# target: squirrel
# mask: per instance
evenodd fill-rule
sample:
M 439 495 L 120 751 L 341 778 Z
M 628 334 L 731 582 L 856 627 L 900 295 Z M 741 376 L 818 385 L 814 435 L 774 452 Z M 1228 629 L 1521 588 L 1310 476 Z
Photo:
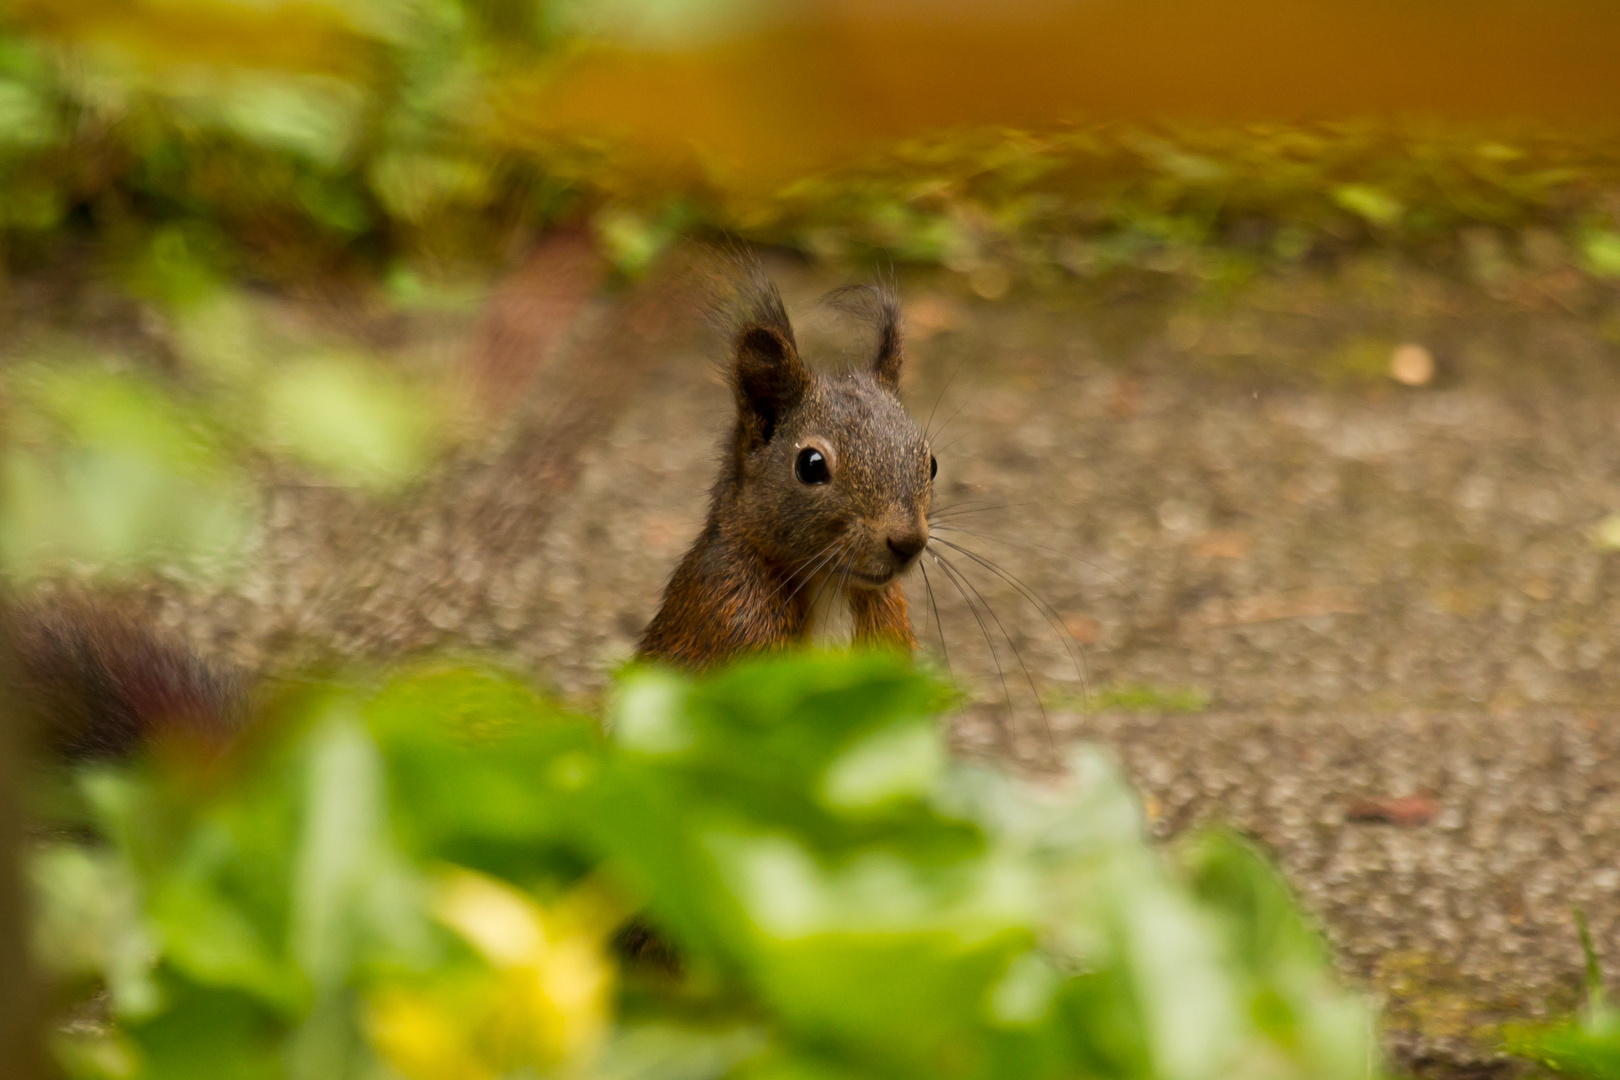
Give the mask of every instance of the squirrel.
M 698 670 L 746 653 L 811 641 L 860 643 L 914 649 L 917 644 L 899 577 L 916 563 L 929 542 L 928 520 L 937 461 L 898 397 L 902 344 L 898 303 L 886 289 L 872 293 L 878 332 L 875 354 L 868 365 L 833 376 L 814 373 L 798 354 L 795 336 L 777 289 L 755 271 L 743 281 L 730 336 L 729 380 L 736 407 L 736 421 L 711 496 L 705 526 L 674 572 L 638 648 L 639 656 Z
M 935 460 L 897 395 L 902 356 L 898 305 L 891 293 L 876 289 L 869 294 L 878 332 L 875 354 L 868 365 L 842 374 L 818 375 L 802 362 L 779 292 L 752 266 L 736 287 L 730 338 L 729 379 L 736 405 L 735 424 L 712 492 L 706 524 L 667 584 L 661 606 L 639 642 L 638 656 L 694 671 L 746 654 L 777 649 L 799 642 L 843 640 L 912 650 L 916 643 L 900 579 L 926 548 Z M 176 734 L 206 742 L 224 742 L 250 722 L 252 688 L 243 677 L 195 657 L 181 642 L 100 601 L 0 604 L 0 648 L 8 652 L 17 694 L 0 687 L 33 718 L 52 750 L 70 759 L 123 756 L 153 737 Z

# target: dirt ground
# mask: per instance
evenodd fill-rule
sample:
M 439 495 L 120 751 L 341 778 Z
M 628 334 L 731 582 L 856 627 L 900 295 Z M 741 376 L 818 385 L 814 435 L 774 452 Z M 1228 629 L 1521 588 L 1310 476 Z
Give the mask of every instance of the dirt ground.
M 1168 836 L 1196 820 L 1230 821 L 1264 841 L 1327 930 L 1347 971 L 1385 1001 L 1387 1043 L 1399 1067 L 1417 1074 L 1492 1075 L 1513 1069 L 1493 1056 L 1501 1021 L 1572 1006 L 1582 964 L 1571 909 L 1584 909 L 1606 961 L 1620 953 L 1620 663 L 1620 530 L 1601 527 L 1620 507 L 1620 297 L 1556 265 L 1481 284 L 1370 256 L 1332 271 L 1263 277 L 1227 295 L 1145 278 L 985 301 L 946 277 L 902 281 L 911 331 L 907 394 L 918 418 L 931 416 L 941 504 L 959 508 L 937 536 L 994 561 L 996 572 L 960 549 L 937 549 L 983 593 L 991 613 L 975 614 L 938 568 L 908 584 L 921 638 L 975 697 L 951 722 L 960 752 L 1038 767 L 1058 742 L 1084 737 L 1111 746 L 1141 789 L 1156 832 Z M 685 332 L 685 292 L 646 286 L 592 300 L 507 416 L 405 505 L 382 506 L 282 479 L 267 488 L 264 537 L 248 578 L 224 594 L 170 581 L 151 590 L 153 609 L 211 649 L 264 669 L 323 651 L 384 657 L 428 647 L 490 650 L 570 695 L 598 691 L 655 608 L 662 583 L 697 528 L 729 403 L 700 336 Z M 859 341 L 814 299 L 839 280 L 786 262 L 776 267 L 811 359 L 847 360 Z M 1432 349 L 1439 371 L 1427 386 L 1400 386 L 1386 375 L 1391 348 L 1407 341 Z M 473 320 L 436 329 L 457 349 L 480 333 Z

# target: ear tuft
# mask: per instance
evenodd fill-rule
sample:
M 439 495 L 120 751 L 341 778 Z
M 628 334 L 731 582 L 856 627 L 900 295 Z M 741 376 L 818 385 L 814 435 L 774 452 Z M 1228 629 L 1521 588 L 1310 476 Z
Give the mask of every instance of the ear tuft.
M 886 288 L 878 288 L 876 292 L 875 305 L 877 314 L 878 334 L 877 350 L 872 366 L 873 374 L 892 390 L 898 392 L 903 358 L 901 320 L 898 300 L 892 291 Z
M 893 287 L 886 282 L 874 285 L 852 285 L 835 291 L 827 299 L 839 309 L 872 323 L 877 331 L 875 354 L 870 366 L 871 373 L 890 390 L 898 392 L 900 375 L 903 362 L 903 344 L 899 303 Z
M 734 333 L 733 383 L 739 411 L 739 438 L 742 450 L 754 449 L 769 442 L 783 413 L 803 398 L 810 388 L 811 375 L 797 354 L 793 333 L 777 289 L 760 275 L 752 276 L 739 290 L 746 305 L 741 307 Z

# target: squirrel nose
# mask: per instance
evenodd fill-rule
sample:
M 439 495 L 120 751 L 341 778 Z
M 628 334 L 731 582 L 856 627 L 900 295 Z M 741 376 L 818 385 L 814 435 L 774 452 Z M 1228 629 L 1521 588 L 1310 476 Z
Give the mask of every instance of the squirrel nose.
M 928 540 L 926 529 L 894 535 L 887 537 L 887 545 L 901 562 L 910 561 L 926 547 Z

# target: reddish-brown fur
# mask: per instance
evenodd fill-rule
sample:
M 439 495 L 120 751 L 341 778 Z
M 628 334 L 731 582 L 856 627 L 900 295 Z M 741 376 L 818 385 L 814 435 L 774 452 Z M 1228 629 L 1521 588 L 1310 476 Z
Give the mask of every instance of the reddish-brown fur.
M 209 665 L 191 653 L 184 644 L 117 610 L 112 604 L 76 598 L 58 600 L 49 606 L 9 607 L 0 627 L 20 678 L 17 685 L 0 688 L 37 726 L 50 748 L 69 758 L 118 757 L 158 737 L 220 747 L 247 723 L 248 691 L 236 674 Z

